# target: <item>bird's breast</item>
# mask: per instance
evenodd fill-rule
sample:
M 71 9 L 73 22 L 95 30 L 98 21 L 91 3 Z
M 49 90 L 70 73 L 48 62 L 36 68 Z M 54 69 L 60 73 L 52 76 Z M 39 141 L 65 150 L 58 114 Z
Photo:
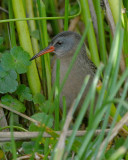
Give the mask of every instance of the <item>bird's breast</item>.
M 66 103 L 68 108 L 70 107 L 73 101 L 77 96 L 83 83 L 84 79 L 87 74 L 89 74 L 88 70 L 86 70 L 86 67 L 82 67 L 79 63 L 79 61 L 76 61 L 68 77 L 68 79 L 67 79 L 63 89 L 60 96 L 60 106 L 62 109 L 62 97 L 65 96 L 66 98 Z M 60 84 L 61 84 L 68 70 L 70 62 L 70 60 L 61 60 L 60 63 Z M 52 75 L 52 84 L 54 84 L 56 76 L 56 62 L 53 66 Z M 88 89 L 91 84 L 91 80 L 88 84 L 88 87 L 86 89 L 84 94 L 86 94 L 86 93 Z M 92 80 L 92 77 L 91 78 Z

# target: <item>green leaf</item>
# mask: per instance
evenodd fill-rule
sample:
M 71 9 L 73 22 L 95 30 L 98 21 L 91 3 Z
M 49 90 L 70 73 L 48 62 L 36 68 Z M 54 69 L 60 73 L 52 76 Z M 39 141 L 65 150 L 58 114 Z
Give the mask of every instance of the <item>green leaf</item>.
M 1 63 L 3 68 L 8 71 L 12 69 L 16 70 L 15 69 L 13 56 L 9 53 L 4 53 L 2 56 Z
M 53 119 L 54 119 L 52 115 L 46 115 L 48 114 L 41 112 L 43 113 L 38 113 L 34 114 L 31 118 L 32 118 L 44 124 L 49 127 L 52 127 L 53 125 Z M 31 123 L 29 127 L 29 130 L 32 131 L 38 131 L 41 129 L 38 127 L 33 123 Z
M 13 151 L 12 146 L 12 142 L 6 142 L 2 144 L 1 142 L 2 149 L 4 150 L 4 154 L 6 152 L 8 152 L 12 153 L 13 152 L 12 149 Z M 21 147 L 21 143 L 23 142 L 19 142 L 19 141 L 15 143 L 16 147 L 16 148 L 20 148 Z M 4 160 L 6 159 L 2 159 L 0 160 Z
M 45 97 L 40 93 L 36 93 L 38 94 L 34 95 L 33 100 L 34 104 L 39 105 L 39 107 L 38 107 L 40 111 L 47 113 L 48 113 L 49 110 L 51 114 L 52 112 L 53 114 L 53 112 L 55 108 L 55 104 L 52 102 L 48 100 L 46 101 Z
M 115 149 L 114 148 L 111 148 L 106 152 L 105 157 L 107 159 L 109 159 L 111 155 L 115 152 Z
M 7 74 L 3 68 L 2 67 L 0 63 L 0 77 L 2 78 L 6 76 Z
M 30 64 L 30 58 L 29 54 L 20 47 L 13 47 L 10 52 L 10 54 L 8 53 L 3 54 L 1 61 L 2 65 L 5 70 L 9 70 L 12 69 L 16 70 L 16 72 L 20 74 L 28 72 L 27 71 L 28 67 Z
M 15 47 L 11 49 L 11 53 L 14 59 L 15 63 L 15 67 L 16 71 L 20 74 L 22 73 L 26 73 L 29 65 L 30 65 L 30 58 L 29 54 L 20 47 Z
M 6 105 L 11 108 L 19 112 L 20 112 L 24 113 L 26 109 L 24 105 L 25 104 L 23 104 L 15 98 L 13 98 L 13 97 L 9 95 L 6 95 L 2 97 L 1 100 L 2 104 Z
M 24 142 L 22 145 L 23 149 L 25 154 L 29 154 L 33 152 L 35 142 Z
M 116 140 L 115 144 L 115 148 L 116 150 L 122 146 L 124 144 L 125 140 L 123 137 L 120 137 L 120 138 Z
M 5 152 L 12 152 L 12 146 L 11 142 L 7 142 L 2 144 L 4 145 L 2 146 Z
M 53 113 L 55 109 L 55 103 L 51 102 L 49 100 L 45 101 L 43 104 L 39 105 L 41 106 L 39 107 L 42 112 L 48 113 L 49 110 L 51 114 L 52 113 Z
M 17 89 L 18 83 L 16 80 L 17 76 L 16 72 L 14 70 L 6 71 L 3 69 L 1 65 L 0 66 L 0 93 L 5 93 L 10 92 L 11 93 L 15 91 Z
M 36 93 L 38 94 L 34 95 L 33 100 L 34 104 L 37 104 L 42 105 L 45 101 L 45 97 L 40 93 Z
M 22 147 L 24 151 L 25 154 L 32 154 L 34 152 L 35 142 L 31 141 L 32 142 L 23 142 Z M 38 145 L 38 149 L 35 151 L 41 154 L 42 152 L 43 154 L 43 149 L 42 145 Z
M 32 99 L 32 95 L 29 87 L 27 87 L 23 84 L 19 85 L 17 90 L 16 93 L 18 96 L 21 102 L 23 102 L 25 100 L 31 101 Z

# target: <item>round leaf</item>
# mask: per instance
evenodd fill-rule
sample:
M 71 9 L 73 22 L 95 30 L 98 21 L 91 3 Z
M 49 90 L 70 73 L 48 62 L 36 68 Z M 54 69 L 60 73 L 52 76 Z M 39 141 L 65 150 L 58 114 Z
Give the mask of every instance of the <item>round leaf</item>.
M 49 115 L 46 115 L 48 114 L 41 112 L 43 113 L 37 113 L 32 116 L 32 118 L 38 121 L 39 121 L 49 127 L 52 127 L 53 125 L 53 116 Z M 29 127 L 29 130 L 32 131 L 39 131 L 40 130 L 39 127 L 38 127 L 33 123 L 31 123 Z
M 30 58 L 29 54 L 20 47 L 15 47 L 11 49 L 11 55 L 12 55 L 14 59 L 14 63 L 16 71 L 20 74 L 22 73 L 26 73 L 29 65 L 30 65 Z
M 30 64 L 30 57 L 28 53 L 24 51 L 21 47 L 15 47 L 11 49 L 10 53 L 4 53 L 2 56 L 1 63 L 3 68 L 8 71 L 11 69 L 16 70 L 16 72 L 20 74 L 28 72 L 27 71 L 28 67 Z
M 34 104 L 39 104 L 40 105 L 44 103 L 45 102 L 45 98 L 41 93 L 37 93 L 36 96 L 35 94 L 33 100 Z
M 8 71 L 8 70 L 15 69 L 14 62 L 14 60 L 11 54 L 9 53 L 4 53 L 2 56 L 1 63 L 3 68 Z
M 16 93 L 18 96 L 21 102 L 23 102 L 25 100 L 31 101 L 32 99 L 32 95 L 30 90 L 28 86 L 27 88 L 24 84 L 20 84 L 22 85 L 19 85 L 17 90 Z
M 2 97 L 1 100 L 2 104 L 4 104 L 13 109 L 19 112 L 20 112 L 24 113 L 26 109 L 24 105 L 25 104 L 23 104 L 15 98 L 13 98 L 13 97 L 9 95 L 6 95 Z
M 9 92 L 12 93 L 13 92 L 17 89 L 18 83 L 16 80 L 17 76 L 16 72 L 14 70 L 6 71 L 1 67 L 1 64 L 0 67 L 0 93 L 5 93 Z

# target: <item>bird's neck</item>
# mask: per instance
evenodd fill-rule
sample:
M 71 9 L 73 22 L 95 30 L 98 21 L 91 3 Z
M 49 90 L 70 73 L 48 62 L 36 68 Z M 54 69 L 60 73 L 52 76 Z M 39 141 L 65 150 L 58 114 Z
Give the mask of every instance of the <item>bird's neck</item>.
M 57 56 L 56 58 L 60 60 L 61 61 L 65 61 L 66 63 L 70 63 L 71 59 L 72 61 L 73 55 L 67 55 L 69 56 L 65 55 L 63 56 Z

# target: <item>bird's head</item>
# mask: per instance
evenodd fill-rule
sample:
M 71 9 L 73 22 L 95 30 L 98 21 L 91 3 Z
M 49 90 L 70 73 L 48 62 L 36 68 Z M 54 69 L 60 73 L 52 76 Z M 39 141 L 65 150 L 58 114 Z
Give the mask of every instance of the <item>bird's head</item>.
M 38 57 L 47 53 L 52 52 L 56 54 L 58 56 L 56 57 L 61 57 L 66 55 L 71 56 L 74 54 L 78 44 L 79 44 L 79 42 L 81 38 L 82 37 L 78 34 L 74 32 L 69 31 L 65 31 L 63 32 L 62 32 L 58 34 L 53 38 L 51 42 L 48 46 L 49 47 L 47 47 L 32 57 L 31 60 L 32 60 Z

